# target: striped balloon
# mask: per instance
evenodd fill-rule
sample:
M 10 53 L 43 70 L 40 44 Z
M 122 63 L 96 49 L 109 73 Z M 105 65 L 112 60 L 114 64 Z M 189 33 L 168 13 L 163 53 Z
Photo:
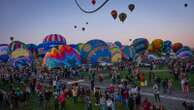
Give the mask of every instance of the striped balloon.
M 51 35 L 47 35 L 43 41 L 43 43 L 58 43 L 62 45 L 62 44 L 65 45 L 66 44 L 66 40 L 62 35 L 56 34 L 49 34 Z

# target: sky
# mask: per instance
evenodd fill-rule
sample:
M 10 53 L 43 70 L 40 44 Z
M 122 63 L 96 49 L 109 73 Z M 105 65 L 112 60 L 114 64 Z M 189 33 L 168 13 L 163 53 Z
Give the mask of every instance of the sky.
M 92 39 L 101 39 L 107 42 L 121 41 L 124 44 L 130 44 L 129 39 L 135 39 L 141 37 L 147 38 L 150 42 L 154 39 L 159 38 L 163 40 L 170 40 L 174 42 L 181 42 L 185 45 L 190 45 L 188 46 L 194 47 L 194 0 L 111 0 L 102 8 L 98 11 L 94 13 L 90 14 L 83 13 L 75 4 L 74 0 L 0 0 L 0 43 L 10 43 L 10 36 L 14 36 L 15 40 L 19 40 L 28 43 L 33 43 L 37 44 L 41 43 L 46 35 L 51 34 L 59 34 L 63 35 L 66 39 L 68 44 L 76 43 L 81 42 L 86 42 Z M 104 0 L 97 0 L 96 5 L 92 5 L 90 0 L 78 0 L 80 4 L 84 9 L 88 10 L 92 10 L 102 4 Z M 124 12 L 127 14 L 127 18 L 124 23 L 120 22 L 119 19 L 114 20 L 110 14 L 113 9 L 118 11 L 118 13 Z M 135 4 L 135 8 L 133 12 L 128 11 L 128 5 L 132 3 Z M 184 7 L 184 3 L 188 3 L 188 7 Z M 86 31 L 82 31 L 82 27 L 86 27 Z M 78 29 L 74 29 L 74 25 L 76 25 Z M 88 22 L 88 25 L 85 24 Z

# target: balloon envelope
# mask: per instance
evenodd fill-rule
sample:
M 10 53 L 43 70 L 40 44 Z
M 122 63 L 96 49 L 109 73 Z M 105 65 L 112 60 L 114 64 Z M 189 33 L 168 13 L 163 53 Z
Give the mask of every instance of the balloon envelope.
M 19 41 L 14 41 L 10 43 L 9 46 L 11 52 L 17 49 L 21 49 L 19 48 L 25 49 L 26 47 L 26 46 L 23 42 Z
M 135 5 L 133 4 L 129 4 L 129 6 L 128 7 L 131 12 L 135 9 Z
M 136 52 L 135 54 L 135 50 L 133 46 L 123 46 L 122 49 L 122 55 L 123 59 L 132 60 L 134 59 Z
M 12 59 L 13 68 L 14 67 L 18 69 L 22 68 L 26 66 L 31 66 L 32 64 L 32 60 L 28 57 L 18 57 L 20 58 L 16 58 Z
M 104 41 L 96 39 L 92 40 L 91 40 L 87 42 L 87 43 L 83 45 L 81 52 L 82 62 L 85 63 L 95 64 L 99 62 L 110 62 L 111 60 L 111 53 L 108 46 Z
M 11 53 L 11 57 L 13 58 L 26 57 L 30 57 L 30 52 L 26 49 L 21 49 L 23 48 L 19 49 L 18 49 L 14 51 Z
M 145 52 L 147 49 L 149 45 L 149 43 L 147 39 L 143 38 L 138 38 L 133 41 L 133 46 L 135 50 L 136 54 L 140 54 Z
M 175 42 L 172 46 L 172 48 L 175 53 L 180 49 L 183 47 L 182 43 L 178 42 L 176 44 Z
M 122 53 L 119 47 L 115 46 L 111 46 L 113 47 L 109 47 L 111 52 L 111 62 L 116 63 L 116 62 L 120 62 L 122 59 Z
M 116 19 L 118 15 L 116 10 L 112 10 L 111 13 L 112 17 L 115 19 Z
M 9 45 L 5 44 L 0 44 L 0 62 L 7 62 L 9 58 Z
M 154 50 L 159 51 L 163 48 L 163 40 L 159 39 L 156 39 L 152 41 L 152 46 Z
M 127 16 L 127 14 L 125 13 L 120 13 L 119 16 L 120 21 L 123 22 L 126 20 Z

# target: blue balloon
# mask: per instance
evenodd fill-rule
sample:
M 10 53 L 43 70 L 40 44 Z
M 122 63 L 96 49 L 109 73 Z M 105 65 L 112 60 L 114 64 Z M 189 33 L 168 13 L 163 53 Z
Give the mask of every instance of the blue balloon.
M 172 46 L 172 42 L 168 40 L 164 41 L 163 51 L 164 53 L 168 53 L 168 55 L 171 51 Z
M 9 56 L 9 45 L 5 44 L 0 44 L 0 62 L 7 62 L 8 61 L 10 57 Z
M 26 57 L 19 57 L 21 58 L 12 59 L 12 61 L 13 67 L 18 69 L 22 68 L 26 66 L 31 66 L 32 64 L 32 60 L 30 58 Z
M 96 40 L 91 40 L 89 41 L 85 44 L 84 45 L 81 50 L 82 63 L 88 63 L 95 64 L 99 62 L 110 62 L 111 60 L 111 53 L 108 46 L 105 42 L 101 40 L 95 39 Z
M 176 55 L 180 54 L 182 52 L 186 51 L 190 51 L 192 54 L 191 50 L 192 51 L 189 47 L 185 46 L 183 47 L 176 52 Z
M 122 49 L 122 54 L 123 58 L 129 60 L 133 60 L 135 56 L 135 50 L 133 46 L 124 46 Z
M 118 41 L 117 40 L 114 44 L 120 48 L 122 47 L 122 43 Z
M 143 38 L 138 38 L 134 40 L 133 43 L 134 48 L 136 52 L 136 54 L 140 54 L 145 52 L 148 47 L 149 43 L 147 39 Z

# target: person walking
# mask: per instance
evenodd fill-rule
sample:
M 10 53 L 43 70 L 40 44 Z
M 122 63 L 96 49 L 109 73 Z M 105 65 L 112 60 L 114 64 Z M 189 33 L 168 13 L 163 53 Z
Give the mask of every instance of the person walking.
M 158 85 L 155 83 L 153 86 L 153 91 L 155 99 L 156 102 L 160 102 L 159 89 Z

